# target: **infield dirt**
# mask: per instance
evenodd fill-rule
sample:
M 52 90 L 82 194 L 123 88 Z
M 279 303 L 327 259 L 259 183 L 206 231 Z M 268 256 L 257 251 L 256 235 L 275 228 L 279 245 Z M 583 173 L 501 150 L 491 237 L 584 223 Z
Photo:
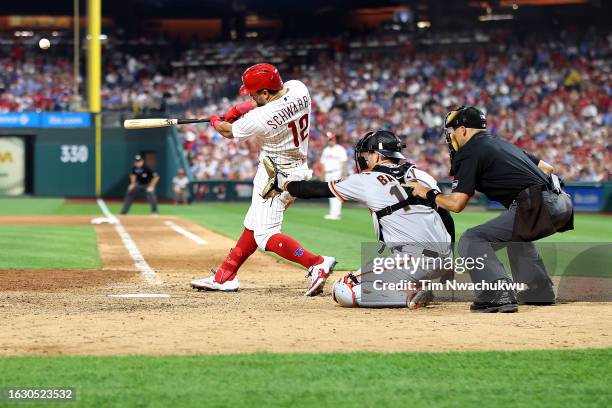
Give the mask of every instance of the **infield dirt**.
M 336 306 L 329 294 L 330 283 L 324 296 L 309 298 L 302 296 L 306 283 L 304 270 L 258 252 L 247 261 L 239 273 L 242 290 L 237 293 L 196 292 L 188 286 L 191 279 L 205 276 L 222 261 L 234 242 L 187 220 L 170 217 L 129 216 L 120 219 L 147 261 L 163 282 L 159 285 L 150 285 L 145 282 L 112 225 L 95 225 L 103 267 L 101 271 L 81 270 L 0 270 L 0 355 L 77 354 L 82 355 L 237 353 L 246 352 L 419 351 L 548 349 L 553 348 L 600 348 L 612 346 L 612 303 L 569 303 L 546 307 L 522 306 L 517 314 L 470 314 L 467 303 L 437 303 L 428 308 L 412 311 L 405 309 L 347 309 Z M 0 217 L 0 225 L 21 224 L 89 224 L 89 217 L 38 217 Z M 208 241 L 208 245 L 200 245 L 179 234 L 163 223 L 168 219 Z M 134 293 L 169 294 L 169 298 L 137 299 L 108 297 L 114 295 Z

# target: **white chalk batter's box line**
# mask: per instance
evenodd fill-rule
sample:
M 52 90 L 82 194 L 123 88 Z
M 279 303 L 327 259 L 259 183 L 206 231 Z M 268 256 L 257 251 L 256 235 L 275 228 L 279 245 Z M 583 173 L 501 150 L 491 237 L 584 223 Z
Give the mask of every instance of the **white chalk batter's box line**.
M 129 234 L 120 221 L 111 213 L 103 199 L 99 198 L 97 202 L 102 211 L 106 217 L 112 220 L 115 229 L 122 241 L 124 245 L 134 262 L 134 266 L 140 271 L 147 283 L 155 285 L 161 284 L 161 280 L 151 266 L 147 263 L 142 254 Z
M 165 221 L 164 223 L 172 229 L 178 233 L 186 237 L 191 240 L 200 245 L 206 245 L 209 243 L 208 242 L 197 235 L 179 226 L 173 222 L 171 221 Z

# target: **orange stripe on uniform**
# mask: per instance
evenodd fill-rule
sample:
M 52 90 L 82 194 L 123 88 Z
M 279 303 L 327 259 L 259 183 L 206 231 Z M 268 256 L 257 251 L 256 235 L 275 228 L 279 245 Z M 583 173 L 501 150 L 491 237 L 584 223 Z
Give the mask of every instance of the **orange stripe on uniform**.
M 328 183 L 333 194 L 342 201 L 345 202 L 349 201 L 345 198 L 335 189 L 333 181 L 328 182 Z

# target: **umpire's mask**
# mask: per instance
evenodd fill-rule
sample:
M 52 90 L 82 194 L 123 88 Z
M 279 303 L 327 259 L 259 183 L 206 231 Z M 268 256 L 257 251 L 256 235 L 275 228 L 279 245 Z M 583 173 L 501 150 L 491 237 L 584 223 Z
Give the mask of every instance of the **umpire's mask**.
M 459 148 L 457 141 L 454 136 L 454 132 L 456 128 L 463 126 L 467 128 L 480 129 L 486 129 L 486 117 L 484 113 L 472 106 L 461 106 L 459 108 L 452 110 L 446 115 L 444 123 L 444 135 L 452 160 L 452 158 Z

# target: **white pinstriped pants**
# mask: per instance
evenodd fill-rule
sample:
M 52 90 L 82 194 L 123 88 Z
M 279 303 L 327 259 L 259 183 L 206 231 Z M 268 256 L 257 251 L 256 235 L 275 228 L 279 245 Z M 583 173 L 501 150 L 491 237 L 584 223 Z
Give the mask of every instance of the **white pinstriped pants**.
M 336 217 L 340 217 L 342 208 L 342 201 L 336 197 L 331 197 L 333 198 L 329 198 L 329 215 Z M 338 171 L 325 172 L 325 182 L 334 181 L 341 179 L 342 171 L 338 169 Z
M 275 234 L 280 233 L 284 217 L 285 210 L 292 204 L 295 199 L 288 192 L 284 192 L 280 195 L 266 200 L 263 199 L 260 194 L 268 179 L 267 173 L 262 163 L 260 161 L 254 181 L 254 185 L 251 204 L 244 220 L 244 227 L 254 231 L 255 241 L 260 249 L 265 250 L 269 238 Z M 306 163 L 298 162 L 293 166 L 281 167 L 284 172 L 288 173 L 290 180 L 309 180 L 312 176 L 312 172 L 308 167 Z

